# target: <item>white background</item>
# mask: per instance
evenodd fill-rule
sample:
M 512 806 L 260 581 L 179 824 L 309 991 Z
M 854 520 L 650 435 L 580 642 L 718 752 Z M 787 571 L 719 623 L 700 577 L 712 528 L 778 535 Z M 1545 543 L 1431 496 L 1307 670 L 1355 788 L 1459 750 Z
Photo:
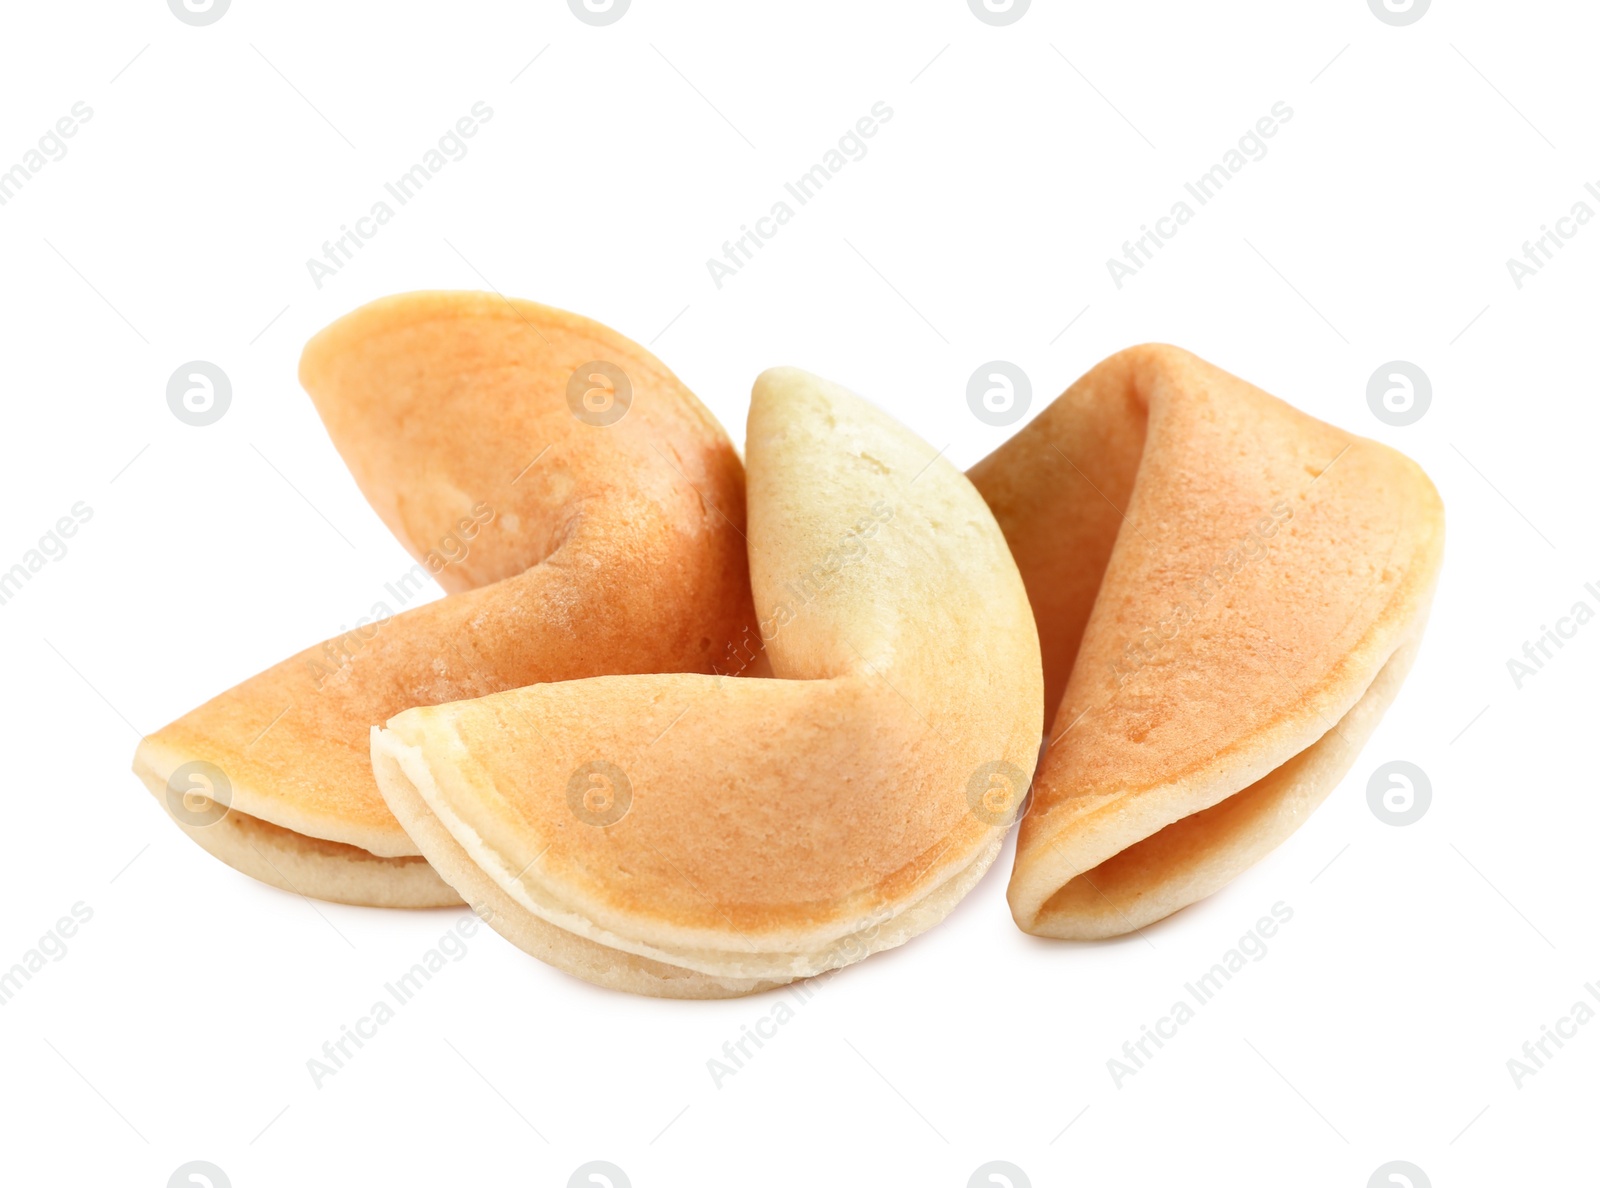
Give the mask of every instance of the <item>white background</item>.
M 1362 1 L 1125 4 L 1037 1 L 1016 25 L 987 27 L 960 0 L 774 5 L 637 1 L 618 24 L 589 28 L 557 0 L 442 5 L 238 0 L 217 24 L 189 28 L 158 1 L 7 5 L 0 43 L 0 170 L 13 165 L 80 99 L 94 116 L 0 213 L 0 313 L 6 369 L 0 568 L 10 567 L 78 500 L 94 518 L 0 613 L 7 772 L 0 965 L 10 965 L 79 900 L 94 917 L 0 1014 L 5 1181 L 160 1186 L 186 1160 L 214 1161 L 236 1186 L 448 1182 L 559 1185 L 586 1159 L 612 1160 L 635 1184 L 962 1184 L 984 1160 L 1011 1160 L 1034 1183 L 1361 1185 L 1386 1160 L 1411 1160 L 1437 1185 L 1575 1182 L 1592 1175 L 1600 1025 L 1591 1023 L 1518 1089 L 1505 1063 L 1600 980 L 1594 922 L 1596 624 L 1517 690 L 1505 662 L 1600 581 L 1594 522 L 1596 222 L 1518 291 L 1504 262 L 1596 184 L 1593 5 L 1444 0 L 1409 28 L 1381 23 Z M 1425 465 L 1448 506 L 1447 560 L 1428 637 L 1411 679 L 1346 781 L 1295 837 L 1224 891 L 1137 937 L 1090 946 L 1037 941 L 1016 930 L 1003 902 L 1010 851 L 945 925 L 829 980 L 737 1075 L 715 1086 L 706 1063 L 780 999 L 665 1003 L 599 991 L 537 963 L 486 930 L 339 1074 L 316 1089 L 305 1064 L 460 916 L 314 905 L 238 876 L 182 837 L 127 769 L 138 738 L 231 684 L 354 621 L 410 562 L 364 503 L 294 378 L 306 337 L 350 308 L 393 290 L 490 286 L 594 316 L 653 348 L 741 438 L 749 383 L 767 365 L 800 364 L 867 394 L 966 467 L 1014 432 L 978 423 L 964 401 L 967 376 L 991 358 L 1019 363 L 1042 403 L 1115 348 L 1151 339 L 1176 342 L 1335 424 L 1398 446 Z M 1105 1064 L 1279 899 L 1295 912 L 1269 948 L 1138 1075 L 1116 1088 Z M 1105 264 L 1280 99 L 1295 115 L 1241 175 L 1120 291 Z M 895 115 L 834 182 L 719 291 L 704 264 L 881 99 Z M 441 174 L 320 291 L 304 264 L 481 99 L 495 116 Z M 165 404 L 167 376 L 189 359 L 213 360 L 232 378 L 233 406 L 210 428 L 180 424 Z M 1367 377 L 1389 359 L 1415 361 L 1433 380 L 1433 406 L 1416 425 L 1393 429 L 1367 409 Z M 1405 829 L 1380 823 L 1366 805 L 1366 778 L 1388 759 L 1410 759 L 1432 777 L 1431 810 Z

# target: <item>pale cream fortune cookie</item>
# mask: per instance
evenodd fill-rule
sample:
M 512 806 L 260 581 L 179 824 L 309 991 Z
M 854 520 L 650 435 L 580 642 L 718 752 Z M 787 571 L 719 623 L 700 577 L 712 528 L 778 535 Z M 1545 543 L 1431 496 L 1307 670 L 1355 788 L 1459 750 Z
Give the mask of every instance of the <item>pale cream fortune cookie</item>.
M 540 959 L 597 984 L 655 996 L 708 998 L 743 994 L 828 971 L 905 942 L 944 918 L 993 861 L 1031 778 L 1044 720 L 1038 639 L 1023 584 L 993 516 L 970 483 L 915 435 L 843 388 L 798 370 L 774 369 L 756 380 L 747 433 L 750 574 L 772 676 L 619 675 L 536 685 L 473 700 L 406 710 L 372 733 L 372 762 L 387 803 L 437 871 L 509 939 Z
M 1018 926 L 1040 936 L 1090 940 L 1131 932 L 1216 892 L 1287 838 L 1337 785 L 1394 697 L 1416 653 L 1443 556 L 1443 508 L 1434 487 L 1416 464 L 1390 448 L 1326 425 L 1182 350 L 1145 345 L 1121 352 L 1093 368 L 1013 438 L 970 471 L 1010 542 L 1037 614 L 1053 725 L 1018 844 L 1008 898 Z

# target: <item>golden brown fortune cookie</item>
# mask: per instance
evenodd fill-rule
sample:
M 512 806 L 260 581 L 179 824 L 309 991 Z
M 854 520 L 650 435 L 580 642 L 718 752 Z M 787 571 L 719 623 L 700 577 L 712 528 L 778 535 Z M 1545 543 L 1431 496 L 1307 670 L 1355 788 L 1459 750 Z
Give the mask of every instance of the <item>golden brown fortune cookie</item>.
M 1390 448 L 1329 426 L 1180 349 L 1156 345 L 1128 349 L 1100 363 L 970 473 L 1003 529 L 1028 589 L 1041 637 L 1047 704 L 1055 709 L 1030 808 L 1021 825 L 1008 899 L 1019 927 L 1037 936 L 1100 939 L 1135 930 L 1215 892 L 1287 838 L 1340 781 L 1396 693 L 1416 653 L 1442 557 L 1444 509 L 1420 467 Z
M 626 673 L 711 672 L 753 624 L 745 556 L 743 468 L 723 429 L 676 377 L 645 349 L 596 322 L 544 306 L 482 293 L 424 292 L 383 298 L 340 319 L 309 341 L 299 376 L 367 501 L 420 564 L 386 591 L 409 601 L 434 577 L 450 594 L 314 646 L 235 686 L 143 740 L 134 769 L 188 835 L 224 861 L 259 880 L 305 895 L 358 904 L 415 908 L 459 902 L 387 808 L 371 773 L 368 732 L 402 710 L 533 684 Z

